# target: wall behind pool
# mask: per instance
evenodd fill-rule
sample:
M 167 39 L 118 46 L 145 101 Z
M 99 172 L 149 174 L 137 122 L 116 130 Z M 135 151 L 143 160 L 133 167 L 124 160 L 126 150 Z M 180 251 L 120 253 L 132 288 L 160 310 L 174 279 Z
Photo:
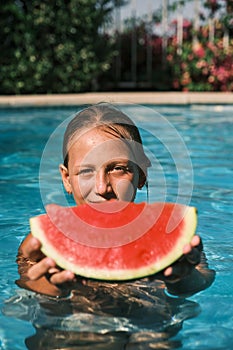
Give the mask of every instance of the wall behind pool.
M 229 92 L 128 92 L 106 92 L 96 93 L 86 92 L 88 93 L 72 94 L 37 95 L 32 95 L 0 96 L 0 107 L 50 106 L 71 106 L 78 105 L 93 104 L 101 102 L 118 103 L 154 104 L 155 105 L 178 105 L 201 104 L 211 104 L 218 105 L 233 104 L 233 93 Z

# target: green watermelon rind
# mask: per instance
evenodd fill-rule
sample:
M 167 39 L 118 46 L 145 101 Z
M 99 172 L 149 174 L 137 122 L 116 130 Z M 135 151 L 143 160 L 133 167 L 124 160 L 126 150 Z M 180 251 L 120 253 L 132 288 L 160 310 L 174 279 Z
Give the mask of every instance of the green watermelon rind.
M 159 272 L 172 264 L 183 255 L 183 249 L 184 245 L 190 242 L 195 233 L 197 224 L 197 219 L 196 208 L 186 206 L 183 221 L 183 229 L 178 240 L 169 253 L 166 254 L 163 258 L 148 265 L 131 269 L 114 269 L 90 267 L 78 265 L 60 254 L 48 240 L 43 230 L 40 225 L 39 217 L 30 218 L 31 234 L 39 239 L 42 245 L 41 250 L 45 255 L 53 259 L 56 263 L 59 266 L 63 269 L 71 271 L 77 275 L 93 279 L 109 281 L 123 281 L 141 278 L 155 274 Z

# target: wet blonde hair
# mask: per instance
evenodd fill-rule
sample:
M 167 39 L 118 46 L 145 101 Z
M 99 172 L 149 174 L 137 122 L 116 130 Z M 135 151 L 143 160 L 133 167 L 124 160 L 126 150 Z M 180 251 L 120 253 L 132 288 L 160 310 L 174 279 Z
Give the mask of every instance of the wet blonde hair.
M 64 166 L 68 168 L 69 157 L 69 153 L 68 153 L 70 145 L 75 137 L 92 128 L 97 128 L 103 130 L 103 131 L 123 140 L 131 149 L 134 155 L 136 163 L 145 174 L 147 173 L 147 168 L 152 164 L 146 155 L 143 148 L 142 141 L 138 128 L 128 116 L 112 105 L 108 103 L 101 103 L 89 107 L 77 113 L 67 126 L 64 136 L 63 143 L 63 152 Z

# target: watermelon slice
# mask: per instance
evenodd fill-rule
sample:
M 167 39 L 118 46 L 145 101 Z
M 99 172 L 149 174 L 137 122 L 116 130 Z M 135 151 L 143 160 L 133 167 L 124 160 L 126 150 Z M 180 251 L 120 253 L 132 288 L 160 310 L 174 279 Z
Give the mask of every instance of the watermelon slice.
M 47 213 L 30 219 L 31 233 L 42 242 L 42 253 L 54 259 L 58 266 L 71 271 L 78 275 L 99 280 L 128 280 L 143 277 L 157 273 L 168 266 L 181 257 L 184 244 L 189 243 L 195 233 L 197 222 L 196 208 L 174 203 L 155 203 L 151 204 L 141 203 L 139 204 L 114 201 L 90 205 L 86 204 L 75 207 L 62 207 L 51 203 L 46 207 Z

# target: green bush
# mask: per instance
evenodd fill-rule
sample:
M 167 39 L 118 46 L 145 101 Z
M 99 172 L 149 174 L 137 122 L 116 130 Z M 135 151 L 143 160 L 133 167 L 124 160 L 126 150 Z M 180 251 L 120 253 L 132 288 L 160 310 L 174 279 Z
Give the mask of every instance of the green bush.
M 49 0 L 45 1 L 33 0 L 15 1 L 9 0 L 1 6 L 0 23 L 2 29 L 0 33 L 1 50 L 0 61 L 0 94 L 51 93 L 79 92 L 94 88 L 99 75 L 106 71 L 109 67 L 112 56 L 112 40 L 101 30 L 111 14 L 113 8 L 112 0 Z

